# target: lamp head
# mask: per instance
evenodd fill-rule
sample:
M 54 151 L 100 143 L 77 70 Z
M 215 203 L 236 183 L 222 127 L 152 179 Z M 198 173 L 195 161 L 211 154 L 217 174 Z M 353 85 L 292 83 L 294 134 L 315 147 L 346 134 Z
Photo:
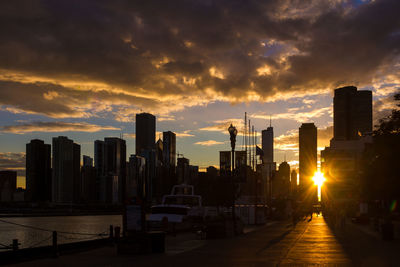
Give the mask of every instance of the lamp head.
M 228 129 L 229 134 L 230 132 L 231 137 L 234 136 L 232 137 L 236 137 L 237 133 L 237 131 L 236 127 L 235 127 L 231 124 L 229 128 Z
M 231 124 L 229 128 L 228 127 L 228 131 L 230 135 L 231 146 L 233 150 L 235 149 L 235 145 L 236 141 L 237 130 L 236 127 L 235 127 Z

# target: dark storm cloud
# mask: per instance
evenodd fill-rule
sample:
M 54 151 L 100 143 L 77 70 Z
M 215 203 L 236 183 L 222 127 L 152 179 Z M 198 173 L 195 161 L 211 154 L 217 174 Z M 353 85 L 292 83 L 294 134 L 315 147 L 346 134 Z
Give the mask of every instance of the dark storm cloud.
M 0 69 L 22 73 L 27 75 L 79 82 L 99 82 L 133 94 L 147 94 L 157 102 L 158 96 L 180 96 L 201 95 L 208 88 L 232 99 L 244 97 L 250 91 L 255 92 L 262 97 L 272 96 L 277 93 L 329 88 L 348 83 L 362 84 L 370 82 L 379 69 L 381 76 L 390 73 L 391 66 L 398 62 L 400 42 L 400 0 L 378 0 L 354 7 L 351 1 L 250 1 L 228 0 L 224 1 L 198 0 L 160 1 L 4 1 L 0 3 Z M 8 83 L 9 92 L 1 94 L 1 103 L 52 116 L 59 114 L 79 114 L 72 104 L 54 103 L 51 108 L 42 106 L 47 102 L 34 94 L 43 90 L 33 86 L 26 90 L 18 83 Z M 78 105 L 91 96 L 79 90 L 68 90 L 55 86 L 55 93 L 60 90 Z M 31 106 L 23 101 L 25 96 L 16 99 L 13 90 L 21 90 L 35 100 Z M 119 103 L 120 98 L 104 93 L 99 96 Z M 82 94 L 81 102 L 77 100 L 76 94 Z M 141 99 L 132 99 L 133 104 Z

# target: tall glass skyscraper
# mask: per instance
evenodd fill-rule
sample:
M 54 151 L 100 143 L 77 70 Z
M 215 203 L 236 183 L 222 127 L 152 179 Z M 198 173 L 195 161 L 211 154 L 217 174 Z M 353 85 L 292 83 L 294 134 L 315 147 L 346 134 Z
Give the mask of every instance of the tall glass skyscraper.
M 53 162 L 52 196 L 53 202 L 66 203 L 72 203 L 80 201 L 80 146 L 64 136 L 60 136 L 53 138 Z
M 154 115 L 147 113 L 139 113 L 141 114 L 136 114 L 136 155 L 141 155 L 142 151 L 154 149 L 155 147 L 155 139 L 156 123 L 156 119 Z

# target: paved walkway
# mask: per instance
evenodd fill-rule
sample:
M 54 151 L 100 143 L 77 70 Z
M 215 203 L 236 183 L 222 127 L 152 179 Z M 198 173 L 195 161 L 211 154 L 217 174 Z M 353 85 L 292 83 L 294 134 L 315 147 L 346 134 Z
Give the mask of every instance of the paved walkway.
M 196 240 L 194 234 L 180 235 L 176 237 L 167 237 L 167 253 L 136 256 L 118 255 L 114 247 L 106 247 L 76 254 L 64 255 L 56 259 L 44 259 L 19 264 L 15 266 L 144 266 L 241 266 L 374 266 L 400 266 L 398 262 L 400 258 L 400 240 L 386 242 L 366 234 L 354 225 L 347 225 L 346 229 L 333 233 L 323 218 L 314 216 L 311 222 L 303 221 L 299 223 L 294 227 L 287 221 L 259 227 L 254 231 L 234 238 L 214 240 Z
M 125 256 L 117 255 L 114 247 L 107 247 L 81 253 L 61 256 L 57 259 L 45 259 L 19 264 L 21 266 L 131 266 L 220 266 L 260 266 L 311 265 L 338 266 L 352 266 L 351 262 L 331 231 L 321 217 L 315 217 L 311 222 L 302 221 L 295 228 L 287 222 L 280 222 L 262 227 L 257 230 L 235 238 L 216 240 L 195 240 L 194 235 L 192 238 L 178 237 L 167 242 L 167 253 L 137 256 Z

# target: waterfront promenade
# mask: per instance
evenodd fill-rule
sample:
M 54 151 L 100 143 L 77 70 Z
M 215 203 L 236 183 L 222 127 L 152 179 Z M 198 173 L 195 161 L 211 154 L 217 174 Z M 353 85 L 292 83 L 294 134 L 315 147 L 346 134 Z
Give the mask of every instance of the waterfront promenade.
M 288 221 L 280 222 L 260 227 L 249 233 L 233 238 L 214 240 L 197 240 L 194 234 L 189 234 L 167 237 L 167 250 L 165 254 L 155 254 L 135 256 L 117 255 L 115 247 L 106 247 L 75 254 L 61 256 L 55 259 L 45 259 L 22 263 L 13 266 L 148 266 L 298 266 L 316 265 L 329 266 L 396 266 L 396 257 L 400 244 L 398 240 L 390 242 L 383 241 L 362 231 L 356 225 L 347 225 L 346 229 L 334 233 L 328 226 L 323 218 L 314 216 L 312 222 L 302 221 L 294 228 Z

